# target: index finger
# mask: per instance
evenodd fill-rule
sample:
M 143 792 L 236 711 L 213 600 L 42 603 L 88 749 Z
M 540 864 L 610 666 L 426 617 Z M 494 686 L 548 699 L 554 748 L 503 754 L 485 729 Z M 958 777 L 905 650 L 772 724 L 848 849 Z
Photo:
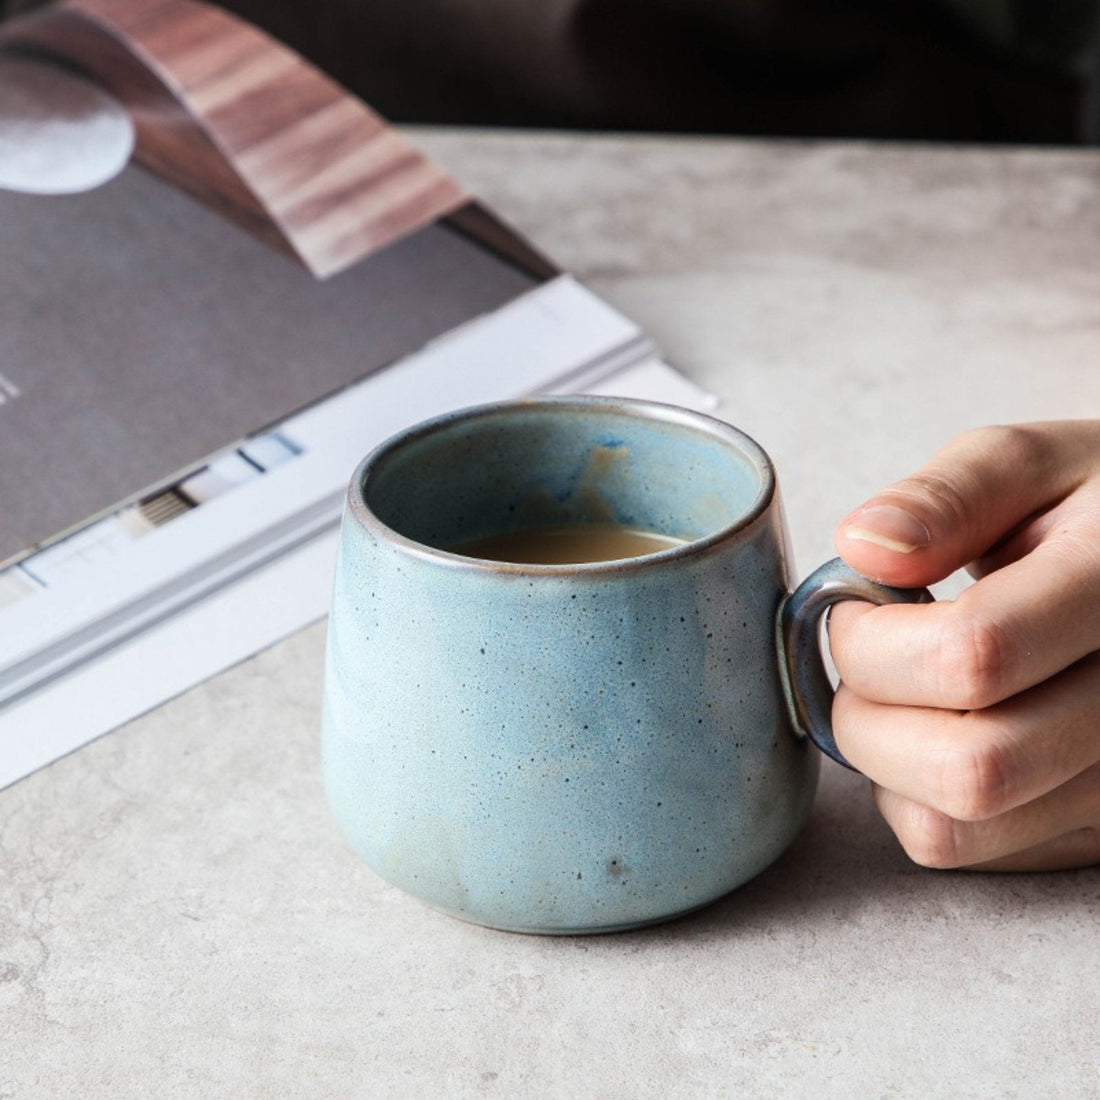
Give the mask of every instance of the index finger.
M 829 633 L 830 649 L 841 679 L 857 694 L 876 702 L 966 710 L 985 708 L 1042 682 L 1100 647 L 1100 549 L 1100 516 L 1084 517 L 1074 528 L 1055 533 L 1028 555 L 979 580 L 955 600 L 923 605 L 874 606 L 854 603 L 838 604 L 832 611 Z

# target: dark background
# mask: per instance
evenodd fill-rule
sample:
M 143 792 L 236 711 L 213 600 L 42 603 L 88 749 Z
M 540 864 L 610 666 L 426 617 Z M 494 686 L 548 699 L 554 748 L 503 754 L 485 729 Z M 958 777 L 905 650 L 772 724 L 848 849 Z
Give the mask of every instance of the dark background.
M 578 129 L 885 138 L 958 142 L 1094 144 L 1100 139 L 1100 68 L 1097 44 L 1098 0 L 508 0 L 225 0 L 225 5 L 290 44 L 393 121 Z M 35 6 L 38 0 L 0 0 L 0 11 L 10 14 Z

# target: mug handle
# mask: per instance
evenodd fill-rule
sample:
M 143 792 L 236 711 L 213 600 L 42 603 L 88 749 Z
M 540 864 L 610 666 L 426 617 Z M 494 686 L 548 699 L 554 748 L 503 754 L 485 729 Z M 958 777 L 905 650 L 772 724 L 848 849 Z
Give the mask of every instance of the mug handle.
M 826 755 L 851 770 L 855 770 L 837 747 L 832 729 L 831 710 L 834 691 L 826 671 L 819 640 L 819 625 L 824 614 L 834 603 L 844 600 L 862 600 L 878 605 L 903 603 L 918 604 L 933 602 L 934 596 L 926 589 L 903 589 L 879 584 L 862 576 L 838 558 L 823 564 L 781 602 L 778 619 L 778 642 L 781 677 L 792 722 L 797 733 L 808 738 Z

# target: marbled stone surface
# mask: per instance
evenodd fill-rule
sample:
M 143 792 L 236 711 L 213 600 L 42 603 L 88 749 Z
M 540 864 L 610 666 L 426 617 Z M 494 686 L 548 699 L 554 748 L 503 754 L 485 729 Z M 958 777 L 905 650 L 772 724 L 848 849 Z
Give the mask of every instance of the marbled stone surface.
M 0 1097 L 605 1097 L 1100 1097 L 1100 872 L 991 877 L 926 871 L 910 865 L 874 812 L 864 781 L 828 764 L 809 828 L 781 861 L 731 897 L 678 923 L 618 936 L 551 940 L 492 932 L 441 916 L 382 883 L 345 849 L 321 799 L 317 732 L 324 628 L 314 627 L 0 794 Z M 1095 414 L 1100 405 L 1100 153 L 419 132 L 420 143 L 556 258 L 649 328 L 677 366 L 722 396 L 721 414 L 756 437 L 778 463 L 801 574 L 830 554 L 830 527 L 851 504 L 916 464 L 955 431 L 983 422 Z

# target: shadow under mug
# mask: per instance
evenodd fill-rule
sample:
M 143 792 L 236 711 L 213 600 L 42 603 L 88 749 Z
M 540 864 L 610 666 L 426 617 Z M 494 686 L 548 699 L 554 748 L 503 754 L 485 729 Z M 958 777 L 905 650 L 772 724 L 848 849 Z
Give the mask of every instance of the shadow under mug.
M 929 594 L 875 585 L 834 560 L 790 593 L 786 531 L 772 463 L 756 442 L 722 422 L 684 409 L 623 399 L 569 397 L 496 404 L 451 413 L 397 435 L 366 458 L 351 480 L 341 534 L 328 639 L 323 726 L 323 766 L 328 803 L 353 849 L 384 879 L 453 916 L 507 930 L 547 933 L 609 932 L 665 920 L 707 904 L 753 877 L 785 851 L 806 819 L 816 787 L 819 759 L 807 739 L 843 763 L 830 728 L 831 688 L 819 650 L 819 618 L 834 601 L 923 602 Z M 636 558 L 565 565 L 509 563 L 469 557 L 453 548 L 494 535 L 608 523 L 685 539 L 684 544 Z

